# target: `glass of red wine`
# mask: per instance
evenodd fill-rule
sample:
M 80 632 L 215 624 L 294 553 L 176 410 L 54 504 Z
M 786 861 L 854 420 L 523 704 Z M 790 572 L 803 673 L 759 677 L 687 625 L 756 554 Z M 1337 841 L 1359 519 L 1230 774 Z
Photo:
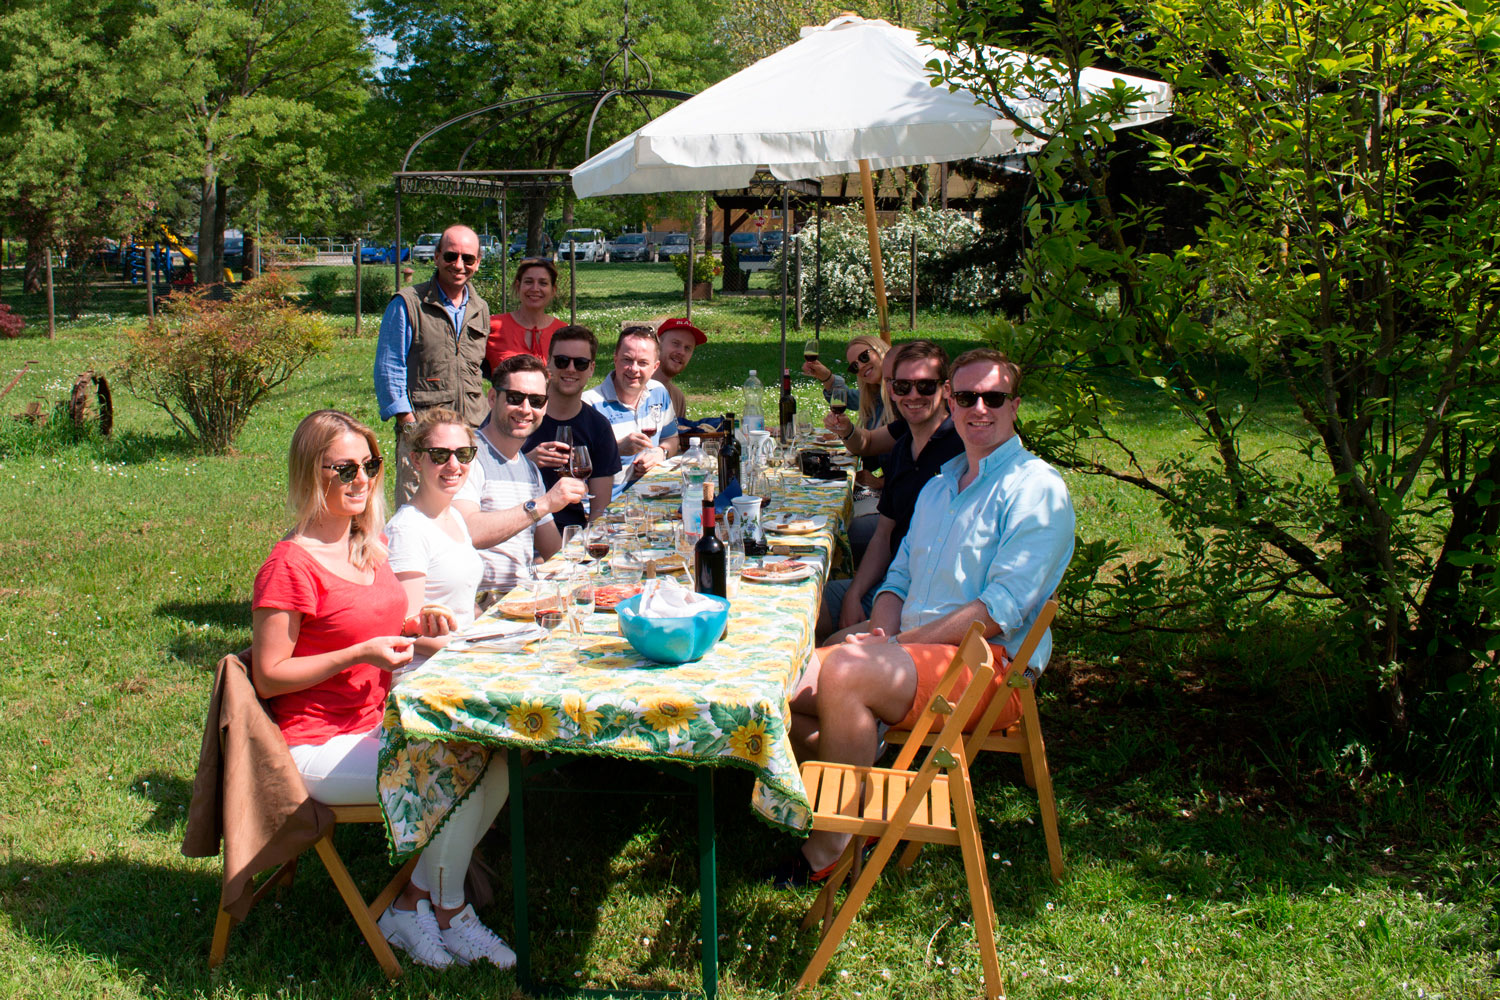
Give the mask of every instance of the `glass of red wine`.
M 641 425 L 641 432 L 646 436 L 654 439 L 661 427 L 664 410 L 660 403 L 651 403 Z
M 536 580 L 533 615 L 535 624 L 546 631 L 545 642 L 557 628 L 563 624 L 567 616 L 567 606 L 563 588 L 554 580 Z
M 842 384 L 837 384 L 830 390 L 829 399 L 830 410 L 834 413 L 841 415 L 846 411 L 848 404 L 848 394 L 847 387 Z
M 577 445 L 572 448 L 569 459 L 568 474 L 573 477 L 586 481 L 590 478 L 593 470 L 590 452 L 586 445 Z

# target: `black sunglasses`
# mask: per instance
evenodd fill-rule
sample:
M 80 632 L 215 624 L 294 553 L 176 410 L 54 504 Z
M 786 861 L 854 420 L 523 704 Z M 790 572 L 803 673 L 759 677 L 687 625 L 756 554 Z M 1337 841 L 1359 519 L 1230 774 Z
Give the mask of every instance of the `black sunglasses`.
M 504 390 L 506 403 L 511 406 L 520 406 L 523 401 L 529 401 L 533 409 L 541 409 L 546 406 L 548 399 L 547 394 L 530 394 L 515 390 Z
M 894 397 L 903 397 L 911 393 L 914 389 L 920 396 L 931 397 L 936 393 L 941 383 L 938 379 L 893 379 L 888 383 L 890 394 Z
M 434 447 L 412 449 L 415 452 L 427 454 L 434 464 L 443 465 L 447 463 L 451 457 L 457 457 L 460 464 L 467 465 L 474 459 L 477 453 L 477 447 L 472 445 L 455 448 Z
M 453 263 L 461 258 L 466 266 L 470 267 L 475 266 L 479 258 L 474 254 L 462 253 L 454 251 L 445 251 L 443 254 L 443 260 L 448 263 Z
M 351 460 L 330 465 L 323 465 L 322 468 L 334 471 L 339 481 L 345 484 L 352 483 L 362 467 L 367 477 L 372 480 L 377 476 L 382 466 L 382 458 L 378 456 L 369 459 L 362 464 Z
M 579 372 L 586 371 L 594 362 L 593 358 L 581 357 L 574 357 L 562 355 L 555 355 L 552 359 L 552 365 L 560 371 L 566 371 L 570 365 Z
M 848 363 L 848 373 L 857 373 L 860 368 L 869 361 L 870 353 L 869 349 L 865 349 L 853 362 Z
M 982 400 L 987 408 L 996 409 L 1002 406 L 1009 400 L 1016 397 L 1014 393 L 998 391 L 986 391 L 982 392 L 954 390 L 951 394 L 951 398 L 956 405 L 965 409 L 973 407 L 978 401 Z

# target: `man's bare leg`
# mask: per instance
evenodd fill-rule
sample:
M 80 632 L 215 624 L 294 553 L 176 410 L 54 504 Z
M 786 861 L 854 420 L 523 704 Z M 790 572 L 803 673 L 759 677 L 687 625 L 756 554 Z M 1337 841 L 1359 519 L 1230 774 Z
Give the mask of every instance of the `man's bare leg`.
M 899 645 L 880 642 L 844 644 L 825 654 L 817 680 L 816 699 L 819 723 L 816 738 L 819 760 L 868 766 L 874 764 L 879 746 L 879 722 L 894 723 L 907 716 L 917 690 L 917 672 L 910 655 Z M 815 830 L 801 850 L 814 871 L 833 863 L 847 846 L 849 835 Z

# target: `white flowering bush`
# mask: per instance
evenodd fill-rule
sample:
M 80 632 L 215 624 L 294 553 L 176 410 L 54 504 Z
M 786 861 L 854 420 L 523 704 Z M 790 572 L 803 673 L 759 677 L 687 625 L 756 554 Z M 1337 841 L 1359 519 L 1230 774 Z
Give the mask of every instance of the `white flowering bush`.
M 955 309 L 975 309 L 996 295 L 996 277 L 993 270 L 970 263 L 952 267 L 952 259 L 972 247 L 981 238 L 981 224 L 952 209 L 922 208 L 900 216 L 879 231 L 887 298 L 891 308 L 909 303 L 912 264 L 911 237 L 916 234 L 917 299 L 921 305 Z M 874 315 L 876 310 L 867 231 L 862 210 L 852 205 L 834 210 L 822 223 L 822 282 L 818 282 L 816 225 L 807 225 L 793 238 L 801 243 L 801 280 L 803 300 L 809 313 L 826 321 Z M 773 271 L 781 266 L 779 253 L 772 263 Z M 789 241 L 784 252 L 793 252 Z

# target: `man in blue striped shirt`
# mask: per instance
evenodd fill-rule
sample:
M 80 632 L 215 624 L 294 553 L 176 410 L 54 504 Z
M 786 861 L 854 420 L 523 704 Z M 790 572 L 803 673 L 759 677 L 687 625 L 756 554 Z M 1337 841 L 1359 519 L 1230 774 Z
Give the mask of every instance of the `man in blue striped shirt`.
M 910 728 L 920 715 L 965 633 L 974 622 L 981 623 L 997 655 L 997 679 L 971 724 L 999 690 L 1007 649 L 1017 648 L 1045 602 L 1057 589 L 1073 552 L 1075 517 L 1066 486 L 1058 471 L 1023 448 L 1015 431 L 1020 369 L 997 351 L 980 347 L 954 360 L 949 381 L 954 425 L 965 449 L 922 489 L 912 521 L 876 597 L 868 632 L 847 636 L 842 644 L 819 650 L 793 697 L 793 737 L 801 754 L 818 759 L 864 765 L 876 762 L 883 727 Z M 848 835 L 814 832 L 787 869 L 777 872 L 779 884 L 815 881 L 827 874 L 848 843 Z M 1030 666 L 1040 672 L 1052 651 L 1050 632 L 1039 646 Z M 1003 728 L 1017 719 L 1020 705 L 1015 698 L 997 723 Z

